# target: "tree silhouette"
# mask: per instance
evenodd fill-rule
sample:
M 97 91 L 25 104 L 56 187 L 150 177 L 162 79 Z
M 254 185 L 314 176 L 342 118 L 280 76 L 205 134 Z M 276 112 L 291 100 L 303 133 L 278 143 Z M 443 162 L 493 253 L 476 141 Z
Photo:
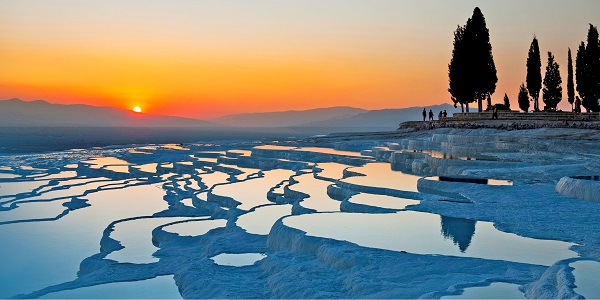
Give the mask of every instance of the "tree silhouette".
M 449 65 L 449 91 L 456 102 L 467 105 L 467 113 L 469 110 L 468 104 L 477 100 L 479 112 L 482 112 L 482 101 L 495 92 L 497 77 L 496 70 L 493 58 L 491 45 L 489 41 L 489 31 L 486 26 L 485 19 L 480 9 L 476 7 L 473 12 L 472 17 L 468 19 L 466 26 L 459 26 L 454 34 L 454 47 L 451 61 Z
M 504 103 L 504 106 L 506 110 L 510 110 L 510 101 L 506 93 L 505 94 L 503 99 Z
M 461 106 L 466 105 L 466 111 L 469 112 L 469 103 L 475 101 L 469 90 L 469 79 L 468 70 L 466 67 L 468 64 L 468 57 L 465 49 L 464 36 L 465 26 L 459 26 L 454 33 L 454 40 L 453 44 L 454 46 L 451 60 L 448 66 L 449 82 L 449 88 L 448 90 L 452 96 L 452 100 L 455 104 L 459 103 Z
M 582 41 L 579 46 L 577 51 L 575 72 L 576 78 L 576 87 L 577 91 L 582 98 L 587 92 L 586 64 L 585 59 L 585 45 L 583 41 Z
M 522 83 L 519 90 L 518 96 L 518 100 L 519 108 L 525 112 L 528 112 L 530 106 L 530 102 L 527 89 L 526 88 L 524 83 Z
M 570 103 L 572 107 L 572 112 L 574 108 L 573 106 L 575 98 L 574 84 L 573 79 L 573 68 L 572 57 L 570 47 L 568 50 L 568 67 L 567 90 L 567 94 L 568 98 L 567 99 L 569 103 Z
M 498 79 L 492 52 L 492 47 L 489 38 L 489 31 L 486 25 L 485 19 L 480 9 L 476 7 L 471 18 L 467 22 L 465 29 L 465 37 L 464 39 L 469 56 L 469 74 L 471 78 L 472 90 L 478 103 L 478 111 L 481 112 L 483 110 L 482 101 L 495 92 L 496 86 Z
M 582 41 L 579 47 L 576 59 L 576 72 L 577 90 L 582 99 L 582 105 L 589 111 L 600 111 L 598 101 L 600 98 L 600 46 L 598 32 L 597 28 L 591 24 L 590 25 L 587 38 L 587 46 Z
M 541 64 L 541 60 L 539 46 L 537 38 L 534 36 L 531 44 L 529 49 L 527 61 L 527 75 L 526 77 L 527 89 L 530 95 L 533 99 L 533 105 L 535 111 L 539 111 L 539 92 L 542 87 Z
M 543 100 L 545 104 L 544 110 L 556 110 L 557 105 L 562 99 L 562 81 L 559 70 L 559 65 L 555 62 L 554 57 L 551 52 L 548 52 L 548 60 L 547 64 L 546 71 L 543 82 L 544 86 L 543 91 Z

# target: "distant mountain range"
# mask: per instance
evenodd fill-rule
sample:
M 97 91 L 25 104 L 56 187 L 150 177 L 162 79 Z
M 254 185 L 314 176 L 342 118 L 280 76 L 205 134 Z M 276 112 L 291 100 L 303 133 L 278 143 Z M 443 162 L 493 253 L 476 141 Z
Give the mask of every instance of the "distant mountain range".
M 315 109 L 300 111 L 292 111 L 261 113 L 251 113 L 231 115 L 212 120 L 211 121 L 232 126 L 259 127 L 283 127 L 308 130 L 313 131 L 317 128 L 321 128 L 327 132 L 354 131 L 376 131 L 395 130 L 401 122 L 422 120 L 422 109 L 425 107 L 416 107 L 397 109 L 367 110 L 349 107 L 333 107 L 329 108 Z M 449 104 L 442 104 L 427 107 L 427 112 L 432 108 L 436 120 L 440 111 L 446 110 L 451 117 L 455 112 L 460 112 L 460 108 L 455 108 Z
M 247 113 L 228 115 L 211 120 L 212 122 L 238 127 L 286 127 L 301 126 L 308 123 L 326 121 L 353 116 L 368 111 L 363 109 L 342 106 L 337 107 L 321 108 L 305 110 L 293 110 L 278 112 Z
M 5 127 L 73 127 L 77 126 L 82 127 L 214 127 L 219 125 L 209 122 L 196 119 L 168 116 L 138 113 L 110 107 L 100 107 L 80 104 L 72 105 L 52 104 L 42 100 L 32 101 L 24 101 L 17 99 L 9 99 L 11 100 L 0 101 L 0 126 Z
M 423 107 L 417 107 L 398 109 L 368 110 L 344 106 L 303 110 L 296 110 L 277 112 L 235 114 L 213 119 L 209 121 L 187 118 L 139 113 L 108 107 L 99 107 L 87 105 L 72 105 L 52 104 L 42 100 L 34 101 L 24 101 L 17 99 L 0 101 L 0 127 L 127 127 L 150 128 L 181 128 L 232 129 L 236 128 L 250 131 L 275 130 L 279 132 L 293 132 L 315 134 L 356 131 L 378 131 L 395 130 L 400 122 L 420 120 Z M 447 110 L 450 116 L 459 110 L 448 104 L 441 104 L 427 107 L 427 111 L 432 108 L 437 118 L 439 111 Z

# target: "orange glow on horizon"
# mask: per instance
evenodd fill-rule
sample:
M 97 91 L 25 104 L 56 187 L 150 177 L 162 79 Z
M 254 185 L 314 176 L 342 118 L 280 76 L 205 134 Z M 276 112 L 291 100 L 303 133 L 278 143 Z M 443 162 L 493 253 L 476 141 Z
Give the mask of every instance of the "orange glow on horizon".
M 453 31 L 470 17 L 475 4 L 468 1 L 458 3 L 442 1 L 432 3 L 420 1 L 325 1 L 309 0 L 301 2 L 269 1 L 260 6 L 244 1 L 153 1 L 142 4 L 131 0 L 113 1 L 90 1 L 60 0 L 60 5 L 31 1 L 0 1 L 0 14 L 3 24 L 0 32 L 2 67 L 0 71 L 0 99 L 45 100 L 52 103 L 108 106 L 130 111 L 135 106 L 144 107 L 144 113 L 208 119 L 235 113 L 293 110 L 338 106 L 350 106 L 367 109 L 399 108 L 449 103 L 447 68 L 452 49 Z M 486 18 L 499 80 L 492 102 L 501 103 L 506 92 L 515 108 L 519 84 L 525 80 L 525 61 L 533 33 L 539 38 L 542 52 L 553 51 L 560 68 L 566 90 L 566 49 L 575 50 L 580 41 L 585 40 L 588 23 L 600 25 L 597 12 L 600 8 L 600 1 L 577 1 L 577 5 L 558 2 L 549 7 L 543 0 L 535 0 L 522 7 L 502 1 L 477 1 Z M 539 7 L 544 7 L 544 13 L 539 13 Z

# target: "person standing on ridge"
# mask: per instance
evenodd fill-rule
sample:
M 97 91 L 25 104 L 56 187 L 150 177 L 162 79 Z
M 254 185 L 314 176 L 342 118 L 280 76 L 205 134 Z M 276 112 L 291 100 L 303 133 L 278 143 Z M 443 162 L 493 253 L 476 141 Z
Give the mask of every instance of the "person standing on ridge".
M 438 120 L 441 120 L 443 115 L 443 113 L 441 110 L 438 115 Z
M 425 123 L 426 119 L 427 113 L 425 108 L 423 108 L 422 114 L 423 120 Z
M 443 117 L 446 118 L 447 118 L 447 112 L 445 109 L 443 112 Z
M 434 114 L 430 108 L 429 115 L 429 120 L 432 121 L 434 120 Z
M 492 119 L 498 119 L 498 115 L 497 106 L 494 106 L 492 112 Z

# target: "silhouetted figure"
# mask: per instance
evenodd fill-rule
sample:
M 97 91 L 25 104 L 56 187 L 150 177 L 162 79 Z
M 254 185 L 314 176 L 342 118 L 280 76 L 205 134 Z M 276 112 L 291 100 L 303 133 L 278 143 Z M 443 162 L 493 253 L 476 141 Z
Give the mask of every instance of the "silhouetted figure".
M 434 119 L 434 114 L 430 108 L 429 115 L 429 121 L 433 121 Z
M 492 112 L 492 119 L 498 119 L 498 110 L 497 106 L 494 106 L 492 110 L 493 114 Z
M 444 110 L 443 113 L 443 117 L 446 118 L 447 118 L 448 115 L 446 110 Z
M 581 113 L 581 101 L 578 95 L 575 100 L 574 111 L 574 119 L 576 119 L 578 113 Z
M 443 113 L 441 110 L 438 114 L 438 120 L 442 120 L 441 119 L 443 115 Z
M 448 239 L 452 239 L 453 243 L 458 246 L 460 251 L 464 253 L 470 245 L 473 236 L 475 232 L 475 227 L 476 221 L 466 219 L 449 217 L 441 216 L 441 231 L 444 238 Z
M 423 121 L 427 121 L 426 120 L 427 113 L 425 108 L 424 107 L 422 113 Z

